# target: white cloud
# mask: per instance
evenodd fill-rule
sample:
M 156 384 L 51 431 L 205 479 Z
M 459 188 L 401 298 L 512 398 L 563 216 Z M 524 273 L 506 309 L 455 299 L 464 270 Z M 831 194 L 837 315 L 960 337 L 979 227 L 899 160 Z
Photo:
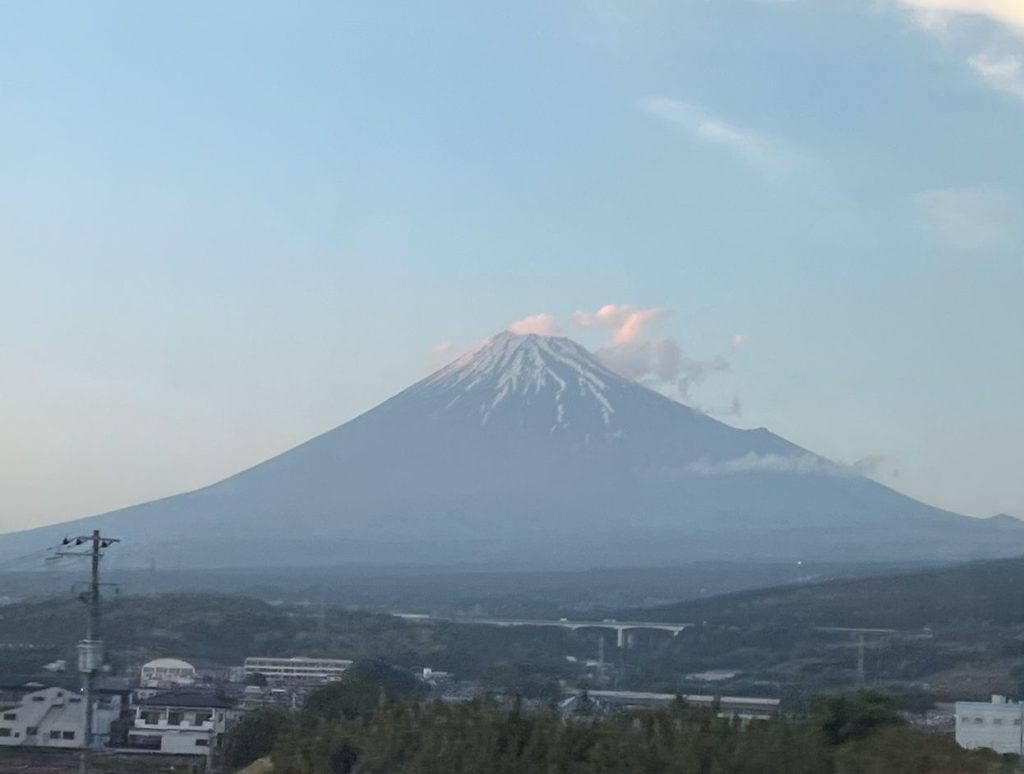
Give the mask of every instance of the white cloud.
M 667 314 L 667 310 L 657 307 L 643 308 L 622 304 L 606 304 L 594 312 L 576 311 L 572 317 L 574 322 L 584 327 L 607 327 L 612 333 L 611 340 L 597 350 L 596 355 L 607 366 L 618 373 L 670 394 L 674 394 L 686 400 L 692 400 L 692 389 L 713 375 L 730 371 L 730 364 L 724 357 L 716 356 L 706 359 L 699 359 L 688 356 L 675 339 L 670 337 L 650 338 L 646 335 L 649 324 Z M 735 398 L 727 409 L 720 411 L 700 409 L 708 413 L 737 415 L 742 407 L 739 399 Z
M 537 313 L 539 314 L 529 315 L 510 324 L 507 328 L 510 332 L 517 334 L 557 335 L 560 329 L 552 314 L 546 313 Z
M 719 476 L 758 472 L 791 473 L 806 475 L 824 475 L 844 477 L 858 477 L 875 475 L 885 460 L 879 456 L 868 457 L 851 464 L 833 462 L 824 458 L 808 453 L 790 456 L 771 454 L 762 455 L 751 452 L 738 458 L 716 461 L 701 460 L 687 465 L 683 470 L 684 474 L 694 476 Z
M 916 11 L 920 20 L 933 25 L 941 25 L 949 16 L 958 14 L 984 17 L 1008 27 L 1019 34 L 1024 34 L 1024 3 L 1020 0 L 898 0 L 902 5 Z
M 688 465 L 683 469 L 686 474 L 705 477 L 760 472 L 834 475 L 844 469 L 827 460 L 808 453 L 795 456 L 785 456 L 774 454 L 761 455 L 751 452 L 738 458 L 716 461 L 701 460 Z
M 1011 95 L 1024 101 L 1024 63 L 1019 57 L 1012 55 L 1007 55 L 999 57 L 989 54 L 979 54 L 969 59 L 969 64 L 972 70 L 979 75 L 986 84 L 995 89 Z
M 613 329 L 613 336 L 612 343 L 616 345 L 631 343 L 639 337 L 647 323 L 663 315 L 665 310 L 658 308 L 636 308 L 628 305 L 614 304 L 608 304 L 601 307 L 595 312 L 591 313 L 579 310 L 573 313 L 573 320 L 578 324 L 585 327 L 601 326 Z
M 835 462 L 808 452 L 786 455 L 773 453 L 763 454 L 750 452 L 739 457 L 717 460 L 701 459 L 679 467 L 657 468 L 645 471 L 646 475 L 656 480 L 678 480 L 683 478 L 732 476 L 756 473 L 769 473 L 826 476 L 845 478 L 857 478 L 862 477 L 876 479 L 889 475 L 895 478 L 899 476 L 899 470 L 888 470 L 892 462 L 879 455 L 866 457 L 853 463 Z
M 777 174 L 792 165 L 795 155 L 780 141 L 754 131 L 742 128 L 722 118 L 712 115 L 697 105 L 665 96 L 650 96 L 637 101 L 637 107 L 645 113 L 684 129 L 692 138 L 728 150 L 746 163 L 766 173 Z
M 712 377 L 732 370 L 730 364 L 721 354 L 702 359 L 689 356 L 673 337 L 651 338 L 648 334 L 649 325 L 668 314 L 668 310 L 660 307 L 638 307 L 626 304 L 606 304 L 593 311 L 577 310 L 571 316 L 571 322 L 583 328 L 601 328 L 609 331 L 609 339 L 594 353 L 609 369 L 664 393 L 692 402 L 692 390 Z M 523 318 L 507 326 L 508 331 L 518 334 L 558 335 L 562 327 L 558 319 L 550 313 L 537 313 Z M 738 416 L 743 408 L 740 398 L 736 396 L 722 408 L 693 407 L 705 413 L 726 416 Z M 738 333 L 731 336 L 730 343 L 733 348 L 743 345 L 747 338 L 746 334 Z M 435 356 L 448 352 L 448 342 L 442 342 L 432 347 L 431 354 Z
M 1012 193 L 998 189 L 981 187 L 970 187 L 929 190 L 916 195 L 915 203 L 927 228 L 943 243 L 956 249 L 973 252 L 1003 248 L 1013 245 L 1019 237 L 1020 227 L 1019 220 L 1020 212 L 1024 211 L 1024 203 Z
M 453 342 L 445 340 L 436 343 L 430 346 L 427 355 L 426 364 L 428 371 L 433 371 L 442 366 L 448 361 L 452 353 L 453 347 Z
M 986 18 L 998 27 L 986 36 L 988 49 L 967 57 L 967 64 L 986 86 L 1024 101 L 1024 61 L 1021 53 L 1011 53 L 1020 46 L 1005 34 L 1024 36 L 1024 0 L 894 0 L 902 7 L 910 10 L 919 26 L 949 42 L 956 39 L 955 32 L 971 30 L 954 26 L 954 21 L 969 17 Z M 974 39 L 971 45 L 977 50 L 978 40 Z
M 731 365 L 720 355 L 707 359 L 697 359 L 687 356 L 674 339 L 666 337 L 651 341 L 639 339 L 622 344 L 610 344 L 600 348 L 596 354 L 608 367 L 623 375 L 654 387 L 676 393 L 684 399 L 692 398 L 692 389 L 706 381 L 712 375 L 729 371 Z

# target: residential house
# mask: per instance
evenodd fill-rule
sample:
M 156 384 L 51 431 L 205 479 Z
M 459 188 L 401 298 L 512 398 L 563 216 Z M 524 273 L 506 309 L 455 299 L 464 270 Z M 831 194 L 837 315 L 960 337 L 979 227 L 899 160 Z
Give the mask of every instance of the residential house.
M 128 734 L 128 746 L 173 754 L 198 755 L 208 755 L 219 745 L 226 730 L 239 714 L 230 700 L 214 694 L 191 691 L 170 691 L 142 699 L 137 704 L 132 725 Z

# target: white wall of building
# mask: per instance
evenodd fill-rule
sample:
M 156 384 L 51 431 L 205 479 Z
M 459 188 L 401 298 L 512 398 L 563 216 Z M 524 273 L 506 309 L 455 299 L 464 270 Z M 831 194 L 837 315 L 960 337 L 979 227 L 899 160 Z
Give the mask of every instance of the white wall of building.
M 150 740 L 151 749 L 171 754 L 198 755 L 208 755 L 237 713 L 223 707 L 199 707 L 163 706 L 151 704 L 144 704 L 136 708 L 132 727 L 129 736 L 130 746 L 144 746 L 144 739 Z
M 143 665 L 140 670 L 140 685 L 149 688 L 168 686 L 191 686 L 197 682 L 197 670 L 191 663 L 182 660 L 171 658 L 163 658 L 153 660 Z
M 61 688 L 46 688 L 26 694 L 17 705 L 0 708 L 0 746 L 77 748 L 84 744 L 85 705 L 83 697 L 76 692 Z M 120 698 L 104 696 L 95 701 L 93 731 L 101 744 L 109 735 L 111 723 L 120 715 Z
M 1001 754 L 1021 754 L 1024 750 L 1024 704 L 1006 701 L 1003 696 L 993 696 L 991 702 L 957 702 L 955 723 L 957 744 L 967 749 L 989 748 Z
M 303 657 L 280 658 L 272 657 L 250 657 L 245 660 L 244 667 L 246 675 L 262 674 L 269 682 L 314 683 L 324 683 L 339 679 L 352 664 L 351 660 L 327 659 L 319 659 Z

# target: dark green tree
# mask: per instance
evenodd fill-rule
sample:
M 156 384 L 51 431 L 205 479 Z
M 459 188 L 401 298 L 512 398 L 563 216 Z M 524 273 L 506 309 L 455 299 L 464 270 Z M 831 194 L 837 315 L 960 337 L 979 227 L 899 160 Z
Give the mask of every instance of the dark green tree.
M 266 707 L 247 713 L 227 731 L 223 747 L 223 757 L 225 765 L 233 769 L 245 766 L 253 761 L 270 754 L 281 735 L 289 729 L 292 721 L 287 711 L 279 707 Z
M 815 701 L 814 714 L 820 729 L 827 743 L 834 746 L 852 740 L 864 738 L 875 731 L 886 726 L 902 725 L 904 721 L 897 711 L 892 698 L 875 692 L 864 691 L 853 693 L 825 695 Z
M 309 697 L 303 715 L 303 721 L 307 724 L 325 720 L 330 721 L 354 720 L 371 716 L 382 707 L 398 702 L 415 700 L 427 694 L 425 686 L 409 672 L 392 666 L 380 661 L 361 661 L 354 664 L 345 672 L 340 680 L 318 689 Z

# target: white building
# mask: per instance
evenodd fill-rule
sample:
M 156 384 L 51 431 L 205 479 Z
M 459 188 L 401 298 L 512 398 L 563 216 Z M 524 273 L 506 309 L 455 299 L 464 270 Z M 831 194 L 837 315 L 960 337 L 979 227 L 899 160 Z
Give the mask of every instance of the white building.
M 207 755 L 220 744 L 222 735 L 238 714 L 230 701 L 209 694 L 174 691 L 160 694 L 141 700 L 136 708 L 132 726 L 128 737 L 129 747 L 151 750 L 171 754 L 196 755 Z
M 304 705 L 307 698 L 314 688 L 310 686 L 291 685 L 259 686 L 249 685 L 244 687 L 240 701 L 239 708 L 246 712 L 269 706 L 277 706 L 295 710 Z
M 1006 697 L 994 694 L 990 702 L 956 702 L 955 707 L 955 731 L 957 744 L 966 749 L 989 748 L 1000 754 L 1024 754 L 1024 703 L 1007 701 Z
M 684 695 L 632 691 L 590 690 L 585 692 L 590 700 L 621 709 L 641 709 L 670 707 L 681 697 L 689 706 L 709 709 L 718 706 L 718 717 L 734 717 L 744 721 L 777 717 L 780 710 L 781 700 L 772 698 L 720 696 L 688 694 Z M 565 709 L 576 709 L 574 704 L 563 702 Z M 578 691 L 573 693 L 576 699 L 582 699 L 583 691 Z
M 263 675 L 270 683 L 317 684 L 326 683 L 339 679 L 353 662 L 349 660 L 329 659 L 319 659 L 303 657 L 282 658 L 266 657 L 250 657 L 245 660 L 244 667 L 246 676 Z
M 140 672 L 140 685 L 145 688 L 150 688 L 184 686 L 191 686 L 197 683 L 197 668 L 190 663 L 180 659 L 172 658 L 159 658 L 142 665 Z
M 84 741 L 85 709 L 84 699 L 79 693 L 63 688 L 51 687 L 28 692 L 17 701 L 0 704 L 0 746 L 50 747 L 69 748 L 81 747 Z M 102 695 L 94 699 L 94 720 L 93 725 L 94 743 L 102 745 L 109 737 L 111 725 L 119 716 L 121 711 L 121 700 L 119 696 Z

